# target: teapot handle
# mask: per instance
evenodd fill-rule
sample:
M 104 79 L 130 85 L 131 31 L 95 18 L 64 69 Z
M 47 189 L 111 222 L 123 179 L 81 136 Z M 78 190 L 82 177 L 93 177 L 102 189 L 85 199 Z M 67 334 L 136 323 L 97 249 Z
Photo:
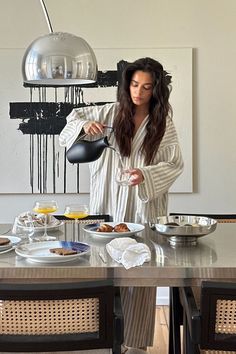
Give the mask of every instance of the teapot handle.
M 86 136 L 89 134 L 85 133 L 83 134 L 78 136 L 76 140 L 73 142 L 76 143 L 78 142 Z M 111 131 L 108 137 L 107 137 L 109 141 L 111 135 L 114 131 L 114 128 L 110 126 L 106 126 L 103 128 L 107 129 L 111 129 Z
M 110 138 L 112 133 L 114 132 L 114 128 L 110 126 L 106 126 L 105 128 L 107 129 L 111 129 L 110 133 L 108 137 L 108 141 Z

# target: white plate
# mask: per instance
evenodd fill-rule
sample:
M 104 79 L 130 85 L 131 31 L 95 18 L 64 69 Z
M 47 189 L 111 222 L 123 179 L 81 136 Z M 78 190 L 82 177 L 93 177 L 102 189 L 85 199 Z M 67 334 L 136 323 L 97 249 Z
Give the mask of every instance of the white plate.
M 90 251 L 90 247 L 88 244 L 80 242 L 58 241 L 47 241 L 43 242 L 37 242 L 18 246 L 15 250 L 16 254 L 28 259 L 31 261 L 41 263 L 55 263 L 68 262 L 77 259 L 81 256 L 86 254 Z M 71 255 L 64 256 L 55 254 L 56 253 L 50 253 L 50 248 L 62 248 L 60 247 L 72 249 L 76 249 L 79 253 Z
M 124 222 L 130 230 L 131 231 L 125 232 L 100 232 L 96 231 L 100 225 L 105 224 L 113 226 L 120 224 L 122 222 L 104 222 L 100 224 L 98 223 L 94 224 L 90 224 L 86 225 L 83 229 L 87 232 L 91 234 L 93 234 L 97 236 L 108 237 L 113 237 L 111 238 L 126 236 L 126 237 L 137 233 L 142 231 L 145 227 L 143 225 L 139 224 Z
M 5 245 L 0 246 L 0 252 L 9 248 L 11 248 L 15 245 L 19 243 L 22 240 L 19 237 L 7 235 L 0 235 L 0 239 L 6 238 L 10 240 L 10 243 L 9 243 Z
M 47 230 L 55 230 L 57 229 L 64 224 L 64 221 L 58 220 L 57 221 L 51 224 L 47 225 Z M 40 226 L 34 227 L 34 231 L 37 232 L 41 231 L 40 232 L 44 231 L 44 225 Z M 22 229 L 26 229 L 28 228 L 22 225 L 18 224 L 17 226 L 22 227 Z

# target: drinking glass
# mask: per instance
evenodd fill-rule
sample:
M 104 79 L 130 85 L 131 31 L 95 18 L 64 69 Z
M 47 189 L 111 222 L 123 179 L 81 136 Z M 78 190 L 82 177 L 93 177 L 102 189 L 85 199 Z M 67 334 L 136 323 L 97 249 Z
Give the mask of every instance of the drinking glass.
M 66 205 L 64 213 L 64 215 L 68 218 L 74 219 L 73 229 L 74 237 L 76 236 L 75 233 L 75 229 L 79 230 L 78 229 L 78 219 L 82 219 L 88 216 L 89 212 L 89 210 L 88 205 L 84 204 L 68 204 L 70 205 Z
M 34 224 L 33 220 L 25 220 L 24 225 L 19 224 L 18 219 L 19 218 L 16 218 L 12 229 L 13 234 L 20 238 L 23 243 L 29 243 L 33 242 L 34 228 Z
M 131 177 L 129 172 L 127 171 L 131 168 L 127 167 L 119 167 L 117 168 L 116 177 L 116 181 L 119 185 L 123 186 L 127 186 L 130 185 L 130 179 Z
M 87 205 L 83 204 L 84 205 L 76 204 L 70 204 L 65 207 L 65 210 L 64 215 L 68 218 L 70 218 L 75 220 L 75 223 L 78 223 L 78 219 L 81 219 L 87 217 L 89 213 L 89 209 Z
M 44 241 L 54 240 L 57 238 L 53 236 L 49 236 L 47 232 L 47 220 L 48 220 L 47 216 L 52 213 L 56 211 L 58 209 L 57 202 L 55 201 L 47 201 L 41 200 L 43 201 L 36 201 L 34 205 L 33 209 L 36 213 L 43 214 L 44 214 L 45 218 L 44 227 L 44 233 L 43 235 L 38 237 L 37 240 Z

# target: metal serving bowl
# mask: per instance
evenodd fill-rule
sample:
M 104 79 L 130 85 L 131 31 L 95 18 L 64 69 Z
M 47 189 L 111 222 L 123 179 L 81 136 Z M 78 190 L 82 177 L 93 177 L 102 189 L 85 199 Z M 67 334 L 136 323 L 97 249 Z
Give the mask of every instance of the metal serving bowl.
M 170 244 L 172 247 L 187 245 L 196 245 L 198 238 L 213 232 L 216 228 L 217 224 L 216 220 L 206 217 L 202 216 L 182 215 L 175 215 L 173 216 L 164 216 L 157 218 L 156 223 L 150 223 L 151 229 L 156 231 L 161 234 L 167 236 Z

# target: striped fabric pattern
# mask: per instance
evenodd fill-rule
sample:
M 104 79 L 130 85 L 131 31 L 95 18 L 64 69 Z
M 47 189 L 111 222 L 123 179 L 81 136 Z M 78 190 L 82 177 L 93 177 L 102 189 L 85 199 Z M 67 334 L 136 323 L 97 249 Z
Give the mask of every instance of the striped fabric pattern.
M 147 116 L 135 134 L 132 144 L 131 157 L 122 158 L 124 166 L 137 168 L 141 169 L 145 179 L 143 183 L 134 187 L 121 187 L 115 181 L 116 171 L 120 163 L 119 155 L 111 149 L 107 148 L 98 160 L 90 163 L 90 213 L 95 214 L 99 213 L 112 215 L 114 221 L 119 222 L 123 221 L 141 223 L 153 221 L 159 216 L 167 214 L 168 190 L 173 183 L 183 170 L 183 162 L 180 148 L 175 128 L 172 121 L 168 116 L 166 131 L 152 165 L 145 167 L 144 156 L 140 150 L 146 131 L 146 125 L 148 121 Z M 156 287 L 149 288 L 143 287 L 134 288 L 129 286 L 128 288 L 121 288 L 121 294 L 124 310 L 125 332 L 125 345 L 135 348 L 139 347 L 152 346 L 154 329 L 156 292 Z M 114 103 L 101 106 L 91 106 L 73 110 L 67 118 L 67 124 L 60 134 L 59 141 L 62 146 L 70 147 L 77 138 L 87 120 L 95 120 L 112 127 L 114 119 L 117 112 L 118 104 Z M 118 151 L 117 144 L 112 134 L 109 143 Z M 97 135 L 96 139 L 101 138 Z
M 138 287 L 134 288 L 121 288 L 121 293 L 122 305 L 125 316 L 124 319 L 124 341 L 126 346 L 131 347 L 139 348 L 153 345 L 153 341 L 155 322 L 156 289 L 157 288 L 151 287 Z M 140 310 L 144 307 L 145 311 Z
M 183 161 L 176 131 L 172 120 L 168 116 L 166 131 L 152 165 L 145 167 L 144 156 L 140 151 L 140 149 L 145 135 L 148 118 L 147 116 L 139 128 L 133 140 L 131 156 L 122 159 L 125 166 L 139 168 L 141 169 L 145 179 L 143 183 L 135 187 L 119 187 L 115 181 L 115 174 L 120 162 L 119 155 L 111 149 L 105 149 L 101 157 L 90 164 L 90 211 L 92 214 L 101 213 L 109 214 L 113 216 L 114 221 L 144 222 L 153 221 L 159 216 L 167 214 L 168 190 L 173 183 L 183 170 Z M 102 106 L 90 106 L 73 110 L 67 118 L 67 123 L 65 127 L 62 131 L 59 138 L 60 145 L 65 146 L 69 148 L 77 138 L 84 124 L 89 120 L 94 120 L 99 121 L 109 126 L 113 125 L 114 118 L 117 112 L 118 103 L 113 103 Z M 112 134 L 109 143 L 118 151 L 118 147 Z

